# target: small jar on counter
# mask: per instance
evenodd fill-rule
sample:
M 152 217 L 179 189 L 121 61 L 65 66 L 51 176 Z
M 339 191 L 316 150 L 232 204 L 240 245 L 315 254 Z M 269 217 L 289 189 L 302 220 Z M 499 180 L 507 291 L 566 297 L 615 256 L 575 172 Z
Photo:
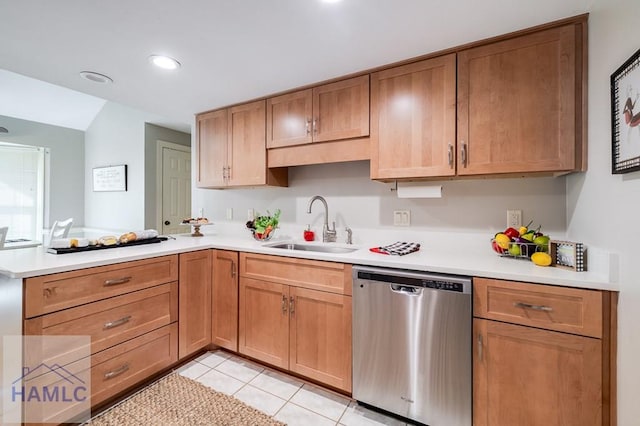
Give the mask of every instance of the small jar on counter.
M 315 239 L 315 233 L 310 229 L 310 225 L 308 225 L 306 230 L 304 230 L 303 235 L 304 240 L 307 241 L 314 241 Z

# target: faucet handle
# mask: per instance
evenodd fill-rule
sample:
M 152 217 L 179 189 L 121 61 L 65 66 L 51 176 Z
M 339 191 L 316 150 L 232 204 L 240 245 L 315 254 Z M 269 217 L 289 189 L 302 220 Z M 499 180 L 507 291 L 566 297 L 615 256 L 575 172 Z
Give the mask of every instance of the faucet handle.
M 347 231 L 346 244 L 352 244 L 352 230 L 348 227 L 346 227 L 345 229 L 346 233 Z
M 335 228 L 335 221 L 333 221 L 332 224 L 332 228 L 329 229 L 329 230 L 334 232 L 336 231 Z

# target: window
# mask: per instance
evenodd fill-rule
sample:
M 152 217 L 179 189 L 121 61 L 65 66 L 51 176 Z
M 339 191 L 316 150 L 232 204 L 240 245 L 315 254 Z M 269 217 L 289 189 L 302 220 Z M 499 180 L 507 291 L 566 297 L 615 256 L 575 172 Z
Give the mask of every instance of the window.
M 42 240 L 44 205 L 45 148 L 5 143 L 0 141 L 0 226 L 9 226 L 7 239 L 19 239 Z

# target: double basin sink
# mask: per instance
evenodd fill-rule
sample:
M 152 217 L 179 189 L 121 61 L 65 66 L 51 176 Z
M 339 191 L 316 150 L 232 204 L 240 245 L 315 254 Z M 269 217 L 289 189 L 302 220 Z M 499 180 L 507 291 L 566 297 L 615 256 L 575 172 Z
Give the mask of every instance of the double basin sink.
M 337 246 L 325 245 L 306 244 L 292 243 L 283 242 L 281 243 L 264 244 L 265 247 L 281 249 L 285 250 L 298 251 L 302 251 L 321 252 L 326 253 L 339 254 L 350 253 L 359 249 L 357 248 L 350 248 Z

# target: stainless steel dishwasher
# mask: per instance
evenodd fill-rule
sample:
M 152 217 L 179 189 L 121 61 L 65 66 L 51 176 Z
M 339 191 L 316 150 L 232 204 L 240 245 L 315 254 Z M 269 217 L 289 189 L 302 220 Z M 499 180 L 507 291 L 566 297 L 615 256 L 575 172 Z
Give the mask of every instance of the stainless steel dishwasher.
M 353 398 L 361 402 L 431 426 L 468 426 L 472 424 L 472 355 L 471 340 L 472 318 L 471 278 L 466 277 L 362 266 L 353 266 Z

